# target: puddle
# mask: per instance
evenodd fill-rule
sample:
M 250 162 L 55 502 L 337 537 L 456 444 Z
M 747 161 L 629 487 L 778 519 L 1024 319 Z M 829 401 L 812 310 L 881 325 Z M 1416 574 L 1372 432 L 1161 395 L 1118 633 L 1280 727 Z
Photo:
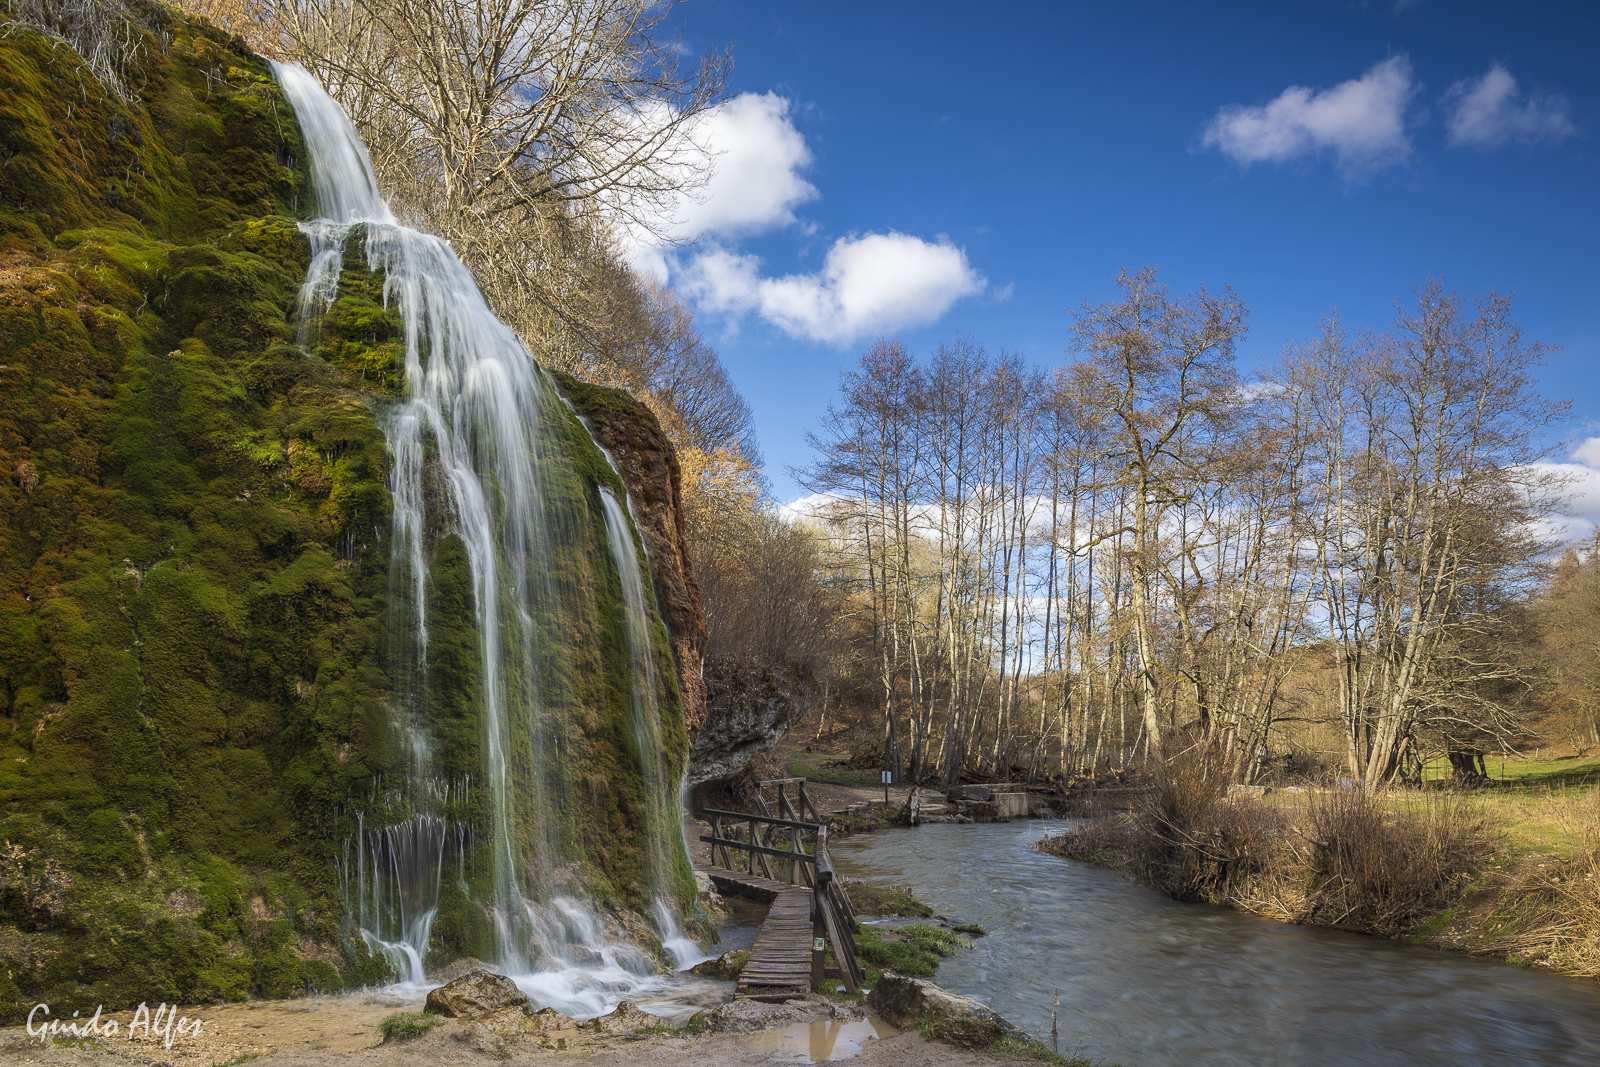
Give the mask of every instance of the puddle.
M 768 1054 L 772 1060 L 794 1063 L 814 1063 L 847 1059 L 859 1053 L 867 1040 L 894 1036 L 898 1031 L 882 1021 L 866 1019 L 852 1022 L 829 1020 L 795 1023 L 784 1027 L 752 1034 L 744 1044 L 752 1052 Z

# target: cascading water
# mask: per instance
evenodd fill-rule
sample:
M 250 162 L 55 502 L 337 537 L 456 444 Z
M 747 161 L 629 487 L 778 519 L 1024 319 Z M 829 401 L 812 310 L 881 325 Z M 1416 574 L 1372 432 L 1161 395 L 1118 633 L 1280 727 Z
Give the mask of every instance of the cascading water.
M 301 292 L 301 346 L 311 351 L 324 315 L 337 310 L 342 278 L 358 266 L 382 277 L 382 301 L 398 310 L 403 329 L 404 391 L 383 418 L 393 460 L 389 656 L 394 703 L 390 788 L 361 817 L 341 869 L 347 902 L 370 947 L 387 954 L 405 979 L 420 983 L 440 909 L 456 907 L 451 930 L 491 927 L 492 955 L 539 1003 L 591 1015 L 649 981 L 656 969 L 644 953 L 613 938 L 587 900 L 594 871 L 605 870 L 635 902 L 652 908 L 661 940 L 675 958 L 695 954 L 678 930 L 670 900 L 683 899 L 688 873 L 661 726 L 665 634 L 646 594 L 632 523 L 590 459 L 599 453 L 512 331 L 493 315 L 470 275 L 445 241 L 399 224 L 381 198 L 367 152 L 343 112 L 311 75 L 295 66 L 275 65 L 276 75 L 300 122 L 321 217 L 303 224 L 313 255 Z M 350 259 L 359 236 L 364 257 Z

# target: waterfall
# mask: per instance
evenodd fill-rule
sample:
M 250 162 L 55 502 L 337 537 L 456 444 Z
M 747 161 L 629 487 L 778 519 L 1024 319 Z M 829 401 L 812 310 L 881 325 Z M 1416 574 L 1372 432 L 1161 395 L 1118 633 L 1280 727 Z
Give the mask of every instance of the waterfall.
M 381 198 L 368 153 L 347 117 L 310 74 L 294 65 L 273 64 L 305 139 L 320 217 L 302 224 L 313 254 L 300 296 L 300 344 L 310 352 L 322 319 L 336 302 L 357 239 L 368 270 L 382 275 L 382 300 L 403 322 L 405 390 L 381 416 L 392 457 L 389 655 L 394 693 L 391 728 L 406 765 L 390 771 L 404 777 L 362 814 L 340 870 L 349 910 L 373 949 L 387 953 L 406 980 L 421 983 L 433 924 L 447 898 L 471 901 L 493 928 L 493 961 L 542 1004 L 592 1015 L 656 971 L 645 954 L 610 937 L 585 896 L 593 870 L 627 867 L 628 832 L 644 861 L 629 889 L 638 900 L 651 901 L 662 942 L 682 938 L 667 900 L 689 869 L 663 755 L 658 657 L 666 636 L 646 594 L 632 523 L 614 495 L 584 463 L 599 452 L 516 336 L 490 310 L 472 277 L 444 240 L 401 225 Z M 595 675 L 621 679 L 632 777 L 579 764 L 604 760 L 603 684 Z

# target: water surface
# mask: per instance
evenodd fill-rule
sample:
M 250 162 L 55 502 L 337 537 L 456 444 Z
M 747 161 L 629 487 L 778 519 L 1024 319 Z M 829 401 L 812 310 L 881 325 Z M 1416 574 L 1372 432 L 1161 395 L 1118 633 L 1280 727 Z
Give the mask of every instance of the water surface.
M 982 1000 L 1039 1038 L 1049 1041 L 1053 988 L 1060 989 L 1060 1051 L 1134 1067 L 1193 1067 L 1210 1064 L 1327 1067 L 1350 1065 L 1600 1065 L 1600 984 L 1431 951 L 1355 934 L 1282 924 L 1213 907 L 1180 903 L 1099 868 L 1040 854 L 1027 846 L 1063 824 L 1033 822 L 986 825 L 935 825 L 839 838 L 828 847 L 842 875 L 883 884 L 909 885 L 942 916 L 983 925 L 991 934 L 940 966 L 937 980 L 948 989 Z

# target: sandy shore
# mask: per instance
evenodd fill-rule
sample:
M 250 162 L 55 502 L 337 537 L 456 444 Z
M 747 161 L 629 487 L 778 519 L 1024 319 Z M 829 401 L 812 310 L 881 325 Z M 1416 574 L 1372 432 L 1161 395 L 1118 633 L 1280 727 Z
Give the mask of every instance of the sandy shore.
M 0 1063 L 49 1065 L 168 1064 L 172 1067 L 218 1067 L 245 1063 L 260 1067 L 449 1067 L 506 1062 L 631 1067 L 702 1064 L 719 1067 L 817 1061 L 844 1055 L 862 1067 L 920 1067 L 994 1064 L 992 1056 L 929 1042 L 915 1032 L 900 1033 L 883 1023 L 849 1022 L 850 1012 L 814 998 L 774 1011 L 772 1027 L 745 1032 L 663 1033 L 607 1032 L 573 1021 L 571 1027 L 531 1033 L 492 1032 L 481 1025 L 446 1019 L 430 1033 L 407 1041 L 384 1042 L 377 1024 L 398 1011 L 420 1011 L 422 1005 L 379 992 L 226 1005 L 204 1005 L 178 1008 L 179 1021 L 200 1019 L 200 1032 L 174 1036 L 169 1048 L 161 1036 L 129 1031 L 131 1012 L 101 1017 L 119 1023 L 115 1035 L 82 1041 L 62 1036 L 42 1042 L 23 1028 L 0 1029 Z

